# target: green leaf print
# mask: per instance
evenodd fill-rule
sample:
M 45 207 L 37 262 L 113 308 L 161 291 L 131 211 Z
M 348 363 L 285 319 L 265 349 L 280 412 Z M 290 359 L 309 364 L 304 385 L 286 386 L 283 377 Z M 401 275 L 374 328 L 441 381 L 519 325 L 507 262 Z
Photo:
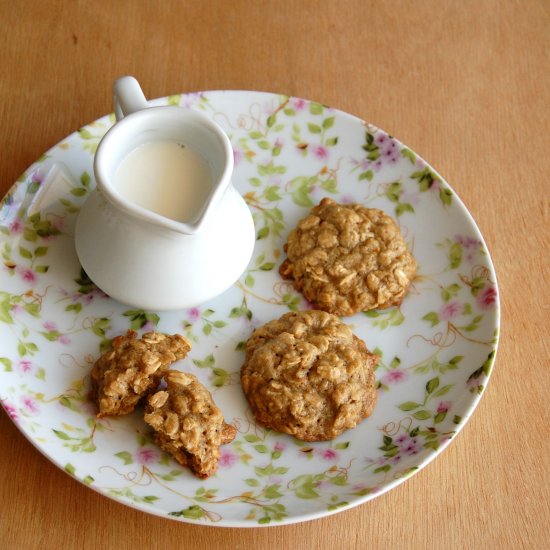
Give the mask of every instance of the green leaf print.
M 324 106 L 321 104 L 315 102 L 311 102 L 309 107 L 310 113 L 314 115 L 318 115 L 322 114 L 324 110 Z
M 447 206 L 451 204 L 452 198 L 452 192 L 447 188 L 441 188 L 439 192 L 439 196 L 442 203 Z
M 380 328 L 382 330 L 386 329 L 391 326 L 399 326 L 404 322 L 405 318 L 400 309 L 398 308 L 394 308 L 381 311 L 375 310 L 371 310 L 364 312 L 365 316 L 374 320 L 371 326 Z
M 299 176 L 289 181 L 289 188 L 291 191 L 291 196 L 293 201 L 296 205 L 308 208 L 312 207 L 315 204 L 310 195 L 310 191 L 313 184 L 312 179 L 304 176 Z
M 459 243 L 453 243 L 449 250 L 449 265 L 451 269 L 456 269 L 461 265 L 462 259 L 462 245 Z
M 440 320 L 438 314 L 435 312 L 430 312 L 424 316 L 423 315 L 422 320 L 428 321 L 431 325 L 432 328 L 438 324 L 439 324 Z
M 312 475 L 307 474 L 296 477 L 290 484 L 290 487 L 298 498 L 305 499 L 312 499 L 319 498 L 320 496 L 316 489 L 316 483 Z
M 434 378 L 430 379 L 426 384 L 426 392 L 429 394 L 433 393 L 439 386 L 440 381 L 438 376 Z
M 59 430 L 52 429 L 52 430 L 59 439 L 65 440 L 67 441 L 71 439 L 71 437 L 64 432 Z
M 413 401 L 407 401 L 409 402 L 402 403 L 399 407 L 402 411 L 407 411 L 405 412 L 411 411 L 421 406 L 422 405 Z
M 401 154 L 404 158 L 408 158 L 413 165 L 416 163 L 416 155 L 409 149 L 405 147 L 401 150 Z
M 157 314 L 144 311 L 145 310 L 126 310 L 122 315 L 130 319 L 130 328 L 133 330 L 139 330 L 148 323 L 150 323 L 155 326 L 157 325 L 160 320 L 160 318 Z
M 321 127 L 317 124 L 313 124 L 312 122 L 309 122 L 307 126 L 308 130 L 313 134 L 320 134 L 322 131 Z
M 197 367 L 202 368 L 209 368 L 213 367 L 216 363 L 216 360 L 214 359 L 214 355 L 215 354 L 211 353 L 208 355 L 203 359 L 193 359 L 193 362 Z
M 122 460 L 124 465 L 126 465 L 133 464 L 133 460 L 132 456 L 129 452 L 125 451 L 122 451 L 114 454 L 116 456 Z
M 279 186 L 275 185 L 272 185 L 267 187 L 264 192 L 264 195 L 266 199 L 273 202 L 274 201 L 278 201 L 282 199 Z
M 461 285 L 455 283 L 443 288 L 441 291 L 441 297 L 443 301 L 447 302 L 458 295 L 458 294 L 461 289 Z
M 170 511 L 168 515 L 176 517 L 184 517 L 188 519 L 198 520 L 206 517 L 206 513 L 203 508 L 197 505 L 192 505 L 187 508 L 183 509 L 179 511 L 171 512 Z

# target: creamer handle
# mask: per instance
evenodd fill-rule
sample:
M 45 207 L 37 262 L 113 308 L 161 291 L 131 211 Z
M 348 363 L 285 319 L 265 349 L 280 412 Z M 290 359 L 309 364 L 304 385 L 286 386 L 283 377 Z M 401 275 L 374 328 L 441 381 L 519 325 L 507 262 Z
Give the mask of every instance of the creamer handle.
M 147 101 L 137 80 L 131 76 L 125 76 L 116 80 L 113 85 L 113 99 L 115 114 L 117 121 L 122 119 L 123 117 L 132 113 L 148 107 Z

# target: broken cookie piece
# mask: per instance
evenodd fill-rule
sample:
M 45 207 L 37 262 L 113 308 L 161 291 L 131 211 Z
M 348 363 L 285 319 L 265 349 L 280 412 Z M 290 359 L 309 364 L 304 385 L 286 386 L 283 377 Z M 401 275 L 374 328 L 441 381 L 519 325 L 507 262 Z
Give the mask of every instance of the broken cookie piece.
M 189 342 L 183 337 L 177 334 L 173 335 L 167 335 L 156 332 L 147 332 L 138 340 L 135 331 L 128 331 L 126 335 L 122 335 L 113 339 L 110 349 L 103 354 L 95 363 L 91 372 L 92 389 L 91 396 L 97 403 L 99 410 L 97 417 L 116 416 L 128 414 L 133 411 L 135 407 L 143 396 L 156 389 L 164 371 L 174 362 L 185 357 L 191 348 Z
M 234 426 L 225 423 L 222 412 L 215 404 L 210 393 L 198 380 L 194 375 L 176 371 L 169 371 L 164 374 L 167 388 L 148 396 L 144 420 L 155 429 L 155 440 L 160 447 L 172 455 L 181 465 L 189 467 L 198 478 L 206 478 L 215 473 L 221 453 L 220 446 L 230 442 L 236 437 L 236 430 Z

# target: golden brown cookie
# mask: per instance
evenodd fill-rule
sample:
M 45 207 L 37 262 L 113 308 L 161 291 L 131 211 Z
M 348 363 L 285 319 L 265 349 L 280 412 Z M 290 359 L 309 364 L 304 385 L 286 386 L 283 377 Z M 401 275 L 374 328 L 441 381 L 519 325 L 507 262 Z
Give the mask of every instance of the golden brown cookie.
M 416 263 L 393 219 L 380 210 L 364 207 L 358 204 L 341 205 L 325 197 L 290 233 L 285 248 L 287 258 L 280 267 L 279 271 L 282 277 L 293 280 L 295 288 L 303 294 L 316 308 L 342 316 L 377 308 L 381 309 L 400 304 L 416 273 Z
M 355 336 L 350 328 L 334 315 L 317 310 L 288 313 L 258 328 L 247 341 L 245 349 L 245 361 L 241 369 L 241 385 L 256 420 L 265 427 L 290 434 L 303 441 L 317 441 L 333 439 L 347 429 L 352 428 L 372 413 L 377 399 L 373 368 L 379 360 L 377 356 L 369 352 L 364 342 Z
M 139 401 L 148 391 L 155 390 L 163 373 L 174 362 L 185 357 L 191 348 L 189 342 L 183 337 L 177 334 L 171 336 L 155 332 L 147 332 L 138 340 L 134 331 L 128 331 L 126 335 L 122 335 L 113 339 L 110 349 L 103 354 L 95 363 L 91 372 L 92 389 L 91 398 L 97 401 L 99 410 L 98 417 L 124 415 L 132 412 Z
M 207 478 L 216 471 L 220 454 L 220 446 L 234 440 L 236 433 L 234 426 L 225 423 L 222 412 L 215 404 L 210 393 L 197 379 L 194 375 L 176 371 L 169 371 L 163 376 L 167 384 L 167 388 L 150 395 L 147 400 L 145 421 L 155 429 L 155 439 L 158 445 L 172 455 L 180 464 L 190 467 L 197 477 Z

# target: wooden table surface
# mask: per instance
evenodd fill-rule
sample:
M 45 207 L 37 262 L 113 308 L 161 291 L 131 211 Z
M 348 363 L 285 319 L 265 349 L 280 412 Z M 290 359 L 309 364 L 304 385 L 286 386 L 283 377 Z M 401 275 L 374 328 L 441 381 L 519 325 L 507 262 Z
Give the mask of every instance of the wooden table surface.
M 550 540 L 550 414 L 549 294 L 550 88 L 550 3 L 546 0 L 520 0 L 318 1 L 111 1 L 0 0 L 1 71 L 0 194 L 4 194 L 23 171 L 46 150 L 78 128 L 111 111 L 111 82 L 125 73 L 137 76 L 149 98 L 187 91 L 233 89 L 276 91 L 316 100 L 354 114 L 394 134 L 429 161 L 446 177 L 472 213 L 485 237 L 497 270 L 502 308 L 501 340 L 493 376 L 476 412 L 459 436 L 438 458 L 404 484 L 366 504 L 318 521 L 261 529 L 221 529 L 179 523 L 143 514 L 91 491 L 55 467 L 26 441 L 4 412 L 0 412 L 2 447 L 0 454 L 0 545 L 3 549 L 238 548 L 268 549 L 359 548 L 547 548 Z

